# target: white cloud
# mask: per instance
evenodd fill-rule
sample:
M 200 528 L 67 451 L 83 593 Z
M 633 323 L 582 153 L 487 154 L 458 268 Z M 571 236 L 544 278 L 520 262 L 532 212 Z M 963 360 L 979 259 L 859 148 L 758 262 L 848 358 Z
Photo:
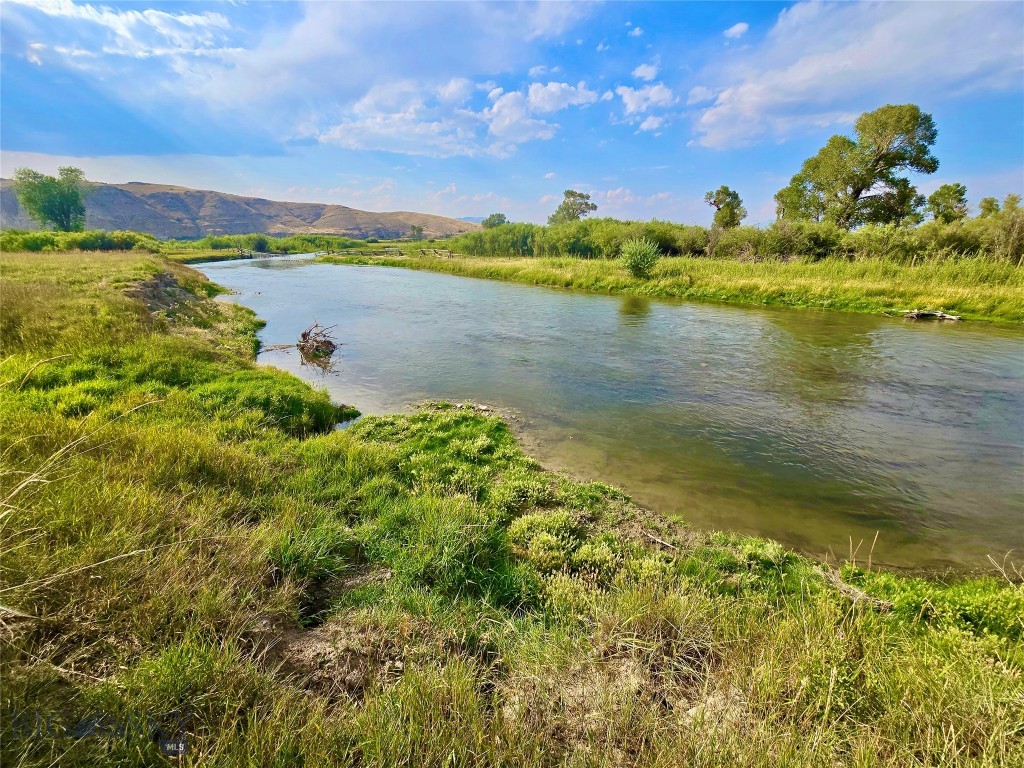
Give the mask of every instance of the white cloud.
M 544 174 L 544 179 L 549 179 L 547 180 L 554 179 L 556 175 L 556 174 L 552 172 L 551 172 Z
M 647 81 L 651 81 L 658 75 L 658 67 L 653 64 L 641 64 L 635 68 L 632 72 L 633 77 Z
M 627 206 L 636 207 L 648 207 L 657 205 L 661 206 L 672 197 L 668 191 L 659 192 L 646 195 L 634 193 L 631 189 L 621 186 L 617 188 L 605 190 L 590 190 L 589 194 L 599 206 L 616 210 L 620 210 Z
M 545 65 L 536 65 L 538 66 L 531 67 L 528 71 L 529 77 L 534 78 L 540 77 L 548 72 L 548 67 Z
M 815 3 L 801 3 L 782 11 L 765 40 L 745 54 L 731 57 L 703 74 L 717 85 L 718 99 L 702 112 L 696 123 L 697 143 L 708 147 L 728 148 L 766 139 L 778 140 L 819 127 L 848 124 L 856 115 L 885 103 L 915 102 L 927 109 L 929 101 L 1019 87 L 1024 70 L 1023 5 L 1012 3 L 937 3 L 933 4 Z
M 216 45 L 231 26 L 223 14 L 206 11 L 202 13 L 170 13 L 154 9 L 136 10 L 117 10 L 109 7 L 75 3 L 70 0 L 10 0 L 10 4 L 27 6 L 49 17 L 96 25 L 110 33 L 110 38 L 101 48 L 107 55 L 120 55 L 142 58 L 170 55 L 199 55 Z
M 598 52 L 603 52 L 609 50 L 610 46 L 603 41 L 598 44 L 595 50 Z
M 653 107 L 664 107 L 672 105 L 676 100 L 671 89 L 660 83 L 636 89 L 625 86 L 619 86 L 615 90 L 622 99 L 627 115 L 644 112 Z
M 735 24 L 724 31 L 723 34 L 726 38 L 737 39 L 743 36 L 749 29 L 749 24 L 745 22 L 740 22 Z
M 639 131 L 654 131 L 661 127 L 664 123 L 664 117 L 648 116 L 639 126 Z
M 688 94 L 686 103 L 689 105 L 699 104 L 711 100 L 715 95 L 714 91 L 704 86 L 696 86 L 691 88 Z
M 540 119 L 531 117 L 527 96 L 518 91 L 503 94 L 492 106 L 484 111 L 484 117 L 488 123 L 488 133 L 497 140 L 488 148 L 493 154 L 506 155 L 514 151 L 515 145 L 533 140 L 546 140 L 554 137 L 557 126 Z
M 643 29 L 638 26 L 630 30 L 628 34 L 629 36 L 636 37 L 643 35 Z
M 528 104 L 531 111 L 539 113 L 558 111 L 568 106 L 579 106 L 594 103 L 599 99 L 596 92 L 588 90 L 582 81 L 575 87 L 565 83 L 549 82 L 546 86 L 536 82 L 530 85 L 528 91 Z
M 463 103 L 472 95 L 476 88 L 475 84 L 467 78 L 461 77 L 451 79 L 448 83 L 438 88 L 438 95 L 441 100 L 446 102 Z
M 353 149 L 370 149 L 436 157 L 471 156 L 486 153 L 503 156 L 513 153 L 519 144 L 530 141 L 552 139 L 559 126 L 538 117 L 574 106 L 583 106 L 598 101 L 598 94 L 588 89 L 582 82 L 575 86 L 565 83 L 533 83 L 525 90 L 505 92 L 496 87 L 488 95 L 492 104 L 478 111 L 458 105 L 477 88 L 470 80 L 451 81 L 438 89 L 427 89 L 408 79 L 374 87 L 353 104 L 346 117 L 325 129 L 302 129 L 303 135 L 315 135 L 319 141 Z
M 614 93 L 610 90 L 608 90 L 603 93 L 601 97 L 601 101 L 608 101 L 614 99 Z

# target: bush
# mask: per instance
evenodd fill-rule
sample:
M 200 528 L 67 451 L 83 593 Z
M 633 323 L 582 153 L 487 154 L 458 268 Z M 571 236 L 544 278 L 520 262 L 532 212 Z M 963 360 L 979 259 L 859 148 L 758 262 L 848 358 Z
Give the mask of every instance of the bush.
M 641 279 L 647 279 L 661 255 L 657 245 L 644 237 L 627 241 L 622 247 L 621 256 L 624 266 L 632 276 Z

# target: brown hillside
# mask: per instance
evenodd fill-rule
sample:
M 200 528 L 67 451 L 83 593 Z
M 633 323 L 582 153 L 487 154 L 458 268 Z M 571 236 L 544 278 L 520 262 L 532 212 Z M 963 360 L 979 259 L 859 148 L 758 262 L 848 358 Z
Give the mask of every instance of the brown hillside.
M 435 215 L 401 211 L 377 213 L 358 210 L 340 205 L 275 201 L 175 186 L 132 182 L 124 184 L 96 184 L 86 201 L 86 227 L 109 230 L 126 229 L 151 233 L 159 238 L 196 238 L 214 234 L 236 234 L 263 233 L 275 235 L 308 234 L 333 234 L 361 238 L 371 237 L 388 238 L 408 235 L 412 225 L 421 225 L 427 237 L 440 237 L 479 229 L 479 225 Z M 0 223 L 4 228 L 35 229 L 36 225 L 21 210 L 9 179 L 0 180 Z

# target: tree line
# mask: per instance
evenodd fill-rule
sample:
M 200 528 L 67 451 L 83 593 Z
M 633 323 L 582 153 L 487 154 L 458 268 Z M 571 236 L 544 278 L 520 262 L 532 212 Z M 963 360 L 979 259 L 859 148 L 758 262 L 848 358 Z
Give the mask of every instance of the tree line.
M 597 208 L 587 193 L 565 189 L 563 201 L 548 219 L 548 227 L 508 223 L 504 214 L 494 213 L 482 222 L 486 232 L 458 236 L 456 247 L 471 255 L 540 255 L 614 258 L 622 253 L 624 243 L 641 240 L 656 247 L 661 254 L 739 258 L 794 256 L 814 258 L 876 256 L 895 257 L 912 261 L 919 257 L 987 254 L 1024 262 L 1024 216 L 1018 195 L 1008 195 L 1001 205 L 995 197 L 982 198 L 977 218 L 970 220 L 966 186 L 959 183 L 945 183 L 927 197 L 919 193 L 904 173 L 934 174 L 940 163 L 930 150 L 938 137 L 934 119 L 914 104 L 887 105 L 858 117 L 852 136 L 834 135 L 775 196 L 777 221 L 767 228 L 741 227 L 748 213 L 738 192 L 725 184 L 705 194 L 704 201 L 716 210 L 709 228 L 658 221 L 638 222 L 588 218 Z

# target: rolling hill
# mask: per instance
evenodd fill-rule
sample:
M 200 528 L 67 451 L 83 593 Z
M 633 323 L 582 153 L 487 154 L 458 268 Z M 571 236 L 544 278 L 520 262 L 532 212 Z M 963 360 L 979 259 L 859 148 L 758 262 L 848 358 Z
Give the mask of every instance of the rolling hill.
M 333 204 L 283 202 L 169 185 L 133 182 L 122 184 L 96 183 L 86 201 L 86 228 L 111 230 L 125 229 L 150 233 L 159 238 L 199 238 L 207 235 L 261 233 L 273 235 L 314 234 L 333 234 L 359 238 L 375 237 L 388 238 L 406 236 L 413 225 L 421 225 L 427 237 L 440 237 L 478 229 L 477 224 L 436 215 L 402 211 L 375 213 Z M 4 228 L 33 229 L 38 228 L 20 208 L 10 180 L 4 179 L 0 181 L 0 223 Z

